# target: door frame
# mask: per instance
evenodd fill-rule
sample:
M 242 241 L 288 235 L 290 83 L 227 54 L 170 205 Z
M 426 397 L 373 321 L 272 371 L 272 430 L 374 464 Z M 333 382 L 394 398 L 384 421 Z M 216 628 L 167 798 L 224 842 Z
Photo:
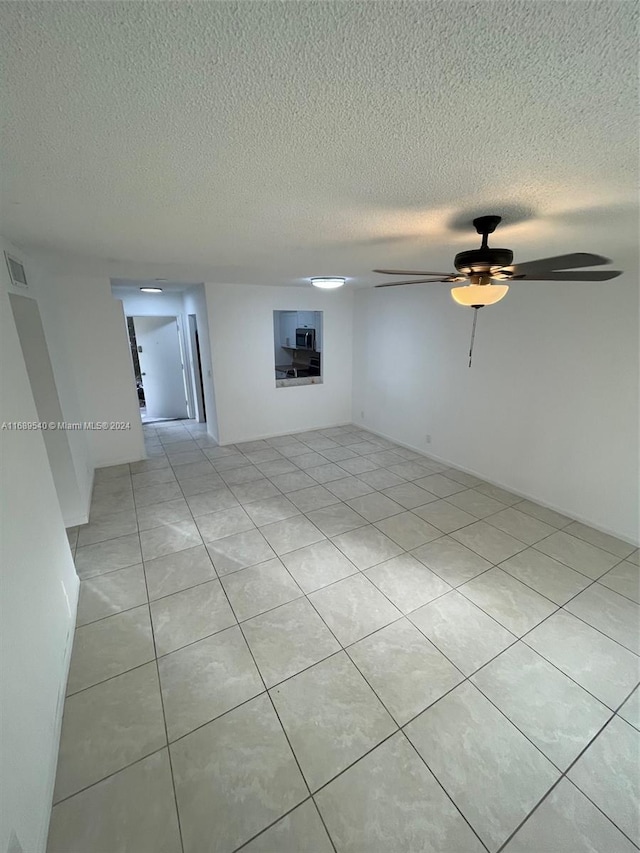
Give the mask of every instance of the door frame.
M 172 319 L 176 324 L 179 356 L 181 364 L 183 388 L 185 398 L 187 413 L 185 418 L 176 418 L 176 420 L 192 418 L 194 409 L 192 399 L 193 401 L 190 385 L 191 384 L 187 377 L 187 369 L 189 362 L 186 356 L 186 352 L 185 343 L 180 321 L 180 316 L 174 314 L 162 313 L 156 314 L 125 314 L 125 319 L 127 327 L 127 335 L 129 339 L 129 319 L 131 319 L 136 341 L 136 348 L 138 347 L 137 336 L 135 326 L 135 322 L 136 318 L 144 320 L 147 319 Z M 133 356 L 130 347 L 132 370 L 134 385 L 136 381 L 135 372 L 135 366 L 133 360 Z M 144 381 L 141 374 L 141 380 L 144 391 Z M 136 397 L 137 395 L 137 385 L 136 387 Z
M 189 351 L 187 344 L 187 335 L 185 330 L 183 330 L 182 315 L 176 316 L 176 320 L 181 358 L 182 359 L 183 377 L 187 407 L 188 419 L 196 419 L 196 402 L 194 398 L 193 385 L 193 366 Z
M 193 417 L 200 423 L 206 422 L 206 406 L 204 396 L 204 377 L 202 373 L 200 348 L 199 345 L 199 336 L 197 322 L 197 315 L 194 313 L 188 315 L 190 354 L 189 364 L 191 372 L 192 388 L 194 402 Z

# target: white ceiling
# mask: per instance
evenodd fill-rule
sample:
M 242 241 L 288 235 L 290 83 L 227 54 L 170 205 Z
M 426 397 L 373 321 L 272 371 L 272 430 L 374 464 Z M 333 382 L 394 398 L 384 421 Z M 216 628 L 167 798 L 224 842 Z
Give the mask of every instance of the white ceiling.
M 346 275 L 354 285 L 373 283 L 372 267 L 383 265 L 449 270 L 454 252 L 477 245 L 477 234 L 462 225 L 478 213 L 503 213 L 506 223 L 495 243 L 512 247 L 518 261 L 570 251 L 596 251 L 633 266 L 637 234 L 636 3 L 627 2 L 381 2 L 4 2 L 0 4 L 4 74 L 3 232 L 17 244 L 117 261 L 125 278 L 127 264 L 153 264 L 153 278 L 166 266 L 169 279 L 294 285 L 310 275 Z

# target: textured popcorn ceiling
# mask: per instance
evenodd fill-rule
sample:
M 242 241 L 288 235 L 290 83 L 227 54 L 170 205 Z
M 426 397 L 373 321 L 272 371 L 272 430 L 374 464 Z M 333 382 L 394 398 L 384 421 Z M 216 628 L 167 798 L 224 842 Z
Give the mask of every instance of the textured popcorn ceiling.
M 475 231 L 460 229 L 476 213 L 502 213 L 507 224 L 496 243 L 512 247 L 519 260 L 573 250 L 599 251 L 630 265 L 637 236 L 636 4 L 631 2 L 376 2 L 182 2 L 2 2 L 0 8 L 5 88 L 2 170 L 3 232 L 17 244 L 154 266 L 153 276 L 165 265 L 171 279 L 293 284 L 310 275 L 343 274 L 359 286 L 377 279 L 369 271 L 380 264 L 449 270 L 454 252 L 477 245 Z

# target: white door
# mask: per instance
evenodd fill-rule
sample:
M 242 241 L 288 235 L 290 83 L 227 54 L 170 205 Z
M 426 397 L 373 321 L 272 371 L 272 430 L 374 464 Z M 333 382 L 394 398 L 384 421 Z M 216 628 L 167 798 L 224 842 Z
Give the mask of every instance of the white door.
M 188 416 L 185 384 L 176 317 L 133 317 L 138 353 L 144 391 L 147 417 L 156 418 L 184 418 Z

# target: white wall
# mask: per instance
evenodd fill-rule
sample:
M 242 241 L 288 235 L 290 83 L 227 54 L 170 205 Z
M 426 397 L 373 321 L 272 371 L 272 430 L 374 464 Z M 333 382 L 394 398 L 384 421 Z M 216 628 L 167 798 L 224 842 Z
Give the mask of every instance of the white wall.
M 454 304 L 445 285 L 358 291 L 356 298 L 353 421 L 613 534 L 632 541 L 638 541 L 638 281 L 631 274 L 603 284 L 515 282 L 503 302 L 479 311 L 473 367 L 466 367 L 473 312 Z
M 220 443 L 225 444 L 346 423 L 351 419 L 353 292 L 347 291 L 324 293 L 309 287 L 302 288 L 205 284 L 206 288 Z M 324 312 L 322 384 L 280 388 L 275 388 L 273 323 L 273 310 L 316 310 Z
M 13 287 L 7 278 L 7 289 L 21 296 L 27 296 L 36 301 L 41 319 L 61 410 L 65 421 L 75 423 L 82 420 L 74 374 L 72 370 L 73 356 L 68 351 L 68 345 L 63 324 L 56 320 L 55 315 L 61 306 L 53 299 L 47 300 L 46 279 L 41 277 L 39 265 L 27 254 L 3 240 L 2 249 L 8 251 L 24 264 L 29 288 Z M 94 467 L 90 458 L 87 434 L 84 430 L 66 432 L 79 494 L 79 511 L 77 515 L 72 511 L 65 520 L 68 525 L 87 522 L 93 478 Z M 47 314 L 49 322 L 45 324 L 42 307 L 44 301 L 49 303 Z
M 183 300 L 181 292 L 172 292 L 156 294 L 146 294 L 141 292 L 133 293 L 122 293 L 114 292 L 114 297 L 122 302 L 125 316 L 172 316 L 181 317 L 183 312 Z
M 35 431 L 4 431 L 0 432 L 3 491 L 0 500 L 1 543 L 0 650 L 0 804 L 0 850 L 6 851 L 13 831 L 26 853 L 41 853 L 45 848 L 56 765 L 63 696 L 76 608 L 78 585 L 42 433 Z M 3 257 L 0 266 L 0 383 L 0 422 L 39 420 L 8 298 L 8 276 Z
M 9 293 L 9 299 L 39 420 L 48 426 L 53 424 L 53 429 L 48 428 L 42 433 L 65 526 L 70 527 L 83 522 L 86 515 L 86 506 L 78 484 L 69 442 L 70 431 L 57 427 L 65 420 L 61 406 L 38 308 L 36 300 L 14 293 Z
M 113 298 L 109 278 L 74 272 L 69 272 L 59 265 L 51 266 L 38 260 L 36 264 L 35 290 L 59 390 L 61 386 L 58 376 L 75 386 L 76 420 L 89 422 L 128 423 L 130 428 L 123 430 L 108 429 L 85 431 L 90 468 L 112 465 L 144 458 L 144 444 L 126 326 L 121 303 Z

